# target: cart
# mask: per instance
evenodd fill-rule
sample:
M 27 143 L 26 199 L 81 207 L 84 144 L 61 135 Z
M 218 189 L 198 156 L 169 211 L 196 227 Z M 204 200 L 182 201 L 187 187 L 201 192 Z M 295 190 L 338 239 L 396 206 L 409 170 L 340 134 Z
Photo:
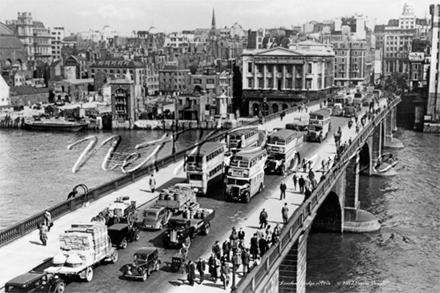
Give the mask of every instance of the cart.
M 185 255 L 181 254 L 182 253 L 177 253 L 172 257 L 171 268 L 172 272 L 186 273 L 185 272 L 185 264 L 187 259 L 186 259 Z

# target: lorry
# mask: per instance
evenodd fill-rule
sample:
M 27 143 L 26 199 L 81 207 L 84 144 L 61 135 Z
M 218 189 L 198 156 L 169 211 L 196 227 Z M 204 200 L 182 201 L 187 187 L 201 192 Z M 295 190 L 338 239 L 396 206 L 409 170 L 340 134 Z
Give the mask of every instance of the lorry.
M 88 223 L 76 223 L 72 224 L 70 229 L 59 235 L 60 245 L 60 251 L 53 257 L 53 266 L 45 269 L 44 272 L 50 274 L 55 274 L 63 279 L 67 279 L 71 277 L 76 276 L 89 282 L 93 280 L 93 268 L 103 261 L 116 263 L 118 259 L 118 252 L 113 246 L 107 231 L 107 226 L 101 222 L 92 222 Z
M 346 106 L 344 110 L 343 116 L 345 117 L 349 117 L 350 118 L 355 116 L 357 110 L 355 106 L 351 105 L 352 106 Z
M 135 220 L 136 205 L 136 201 L 130 201 L 130 199 L 128 196 L 115 198 L 117 199 L 103 210 L 96 216 L 91 219 L 91 221 L 104 222 L 108 227 L 114 224 L 121 223 L 133 224 Z
M 332 115 L 335 116 L 343 116 L 344 112 L 342 104 L 338 103 L 334 104 L 334 105 L 332 109 Z
M 215 216 L 215 211 L 212 209 L 207 209 L 199 208 L 191 212 L 185 211 L 174 215 L 170 218 L 167 231 L 162 235 L 163 244 L 165 248 L 180 246 L 184 243 L 188 248 L 191 244 L 191 240 L 195 238 L 195 236 L 199 234 L 208 235 L 211 227 L 210 222 Z
M 364 98 L 363 97 L 361 93 L 355 93 L 353 101 L 353 105 L 355 108 L 357 112 L 361 110 Z
M 151 205 L 147 205 L 140 208 L 136 213 L 136 223 L 139 228 L 160 230 L 167 225 L 168 225 L 170 220 L 173 216 L 182 214 L 186 212 L 193 215 L 200 207 L 197 201 L 196 194 L 191 185 L 187 183 L 178 183 L 163 190 L 162 189 L 157 200 Z
M 127 247 L 129 241 L 130 242 L 136 241 L 140 239 L 139 230 L 135 225 L 124 223 L 118 223 L 108 227 L 108 233 L 110 238 L 113 245 L 119 248 L 124 249 Z

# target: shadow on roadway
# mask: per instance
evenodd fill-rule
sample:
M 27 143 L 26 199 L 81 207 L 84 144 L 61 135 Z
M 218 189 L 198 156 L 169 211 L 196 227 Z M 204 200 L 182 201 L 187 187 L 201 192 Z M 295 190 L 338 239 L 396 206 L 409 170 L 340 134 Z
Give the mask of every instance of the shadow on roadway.
M 36 245 L 40 246 L 44 246 L 41 242 L 33 241 L 29 241 L 30 243 Z

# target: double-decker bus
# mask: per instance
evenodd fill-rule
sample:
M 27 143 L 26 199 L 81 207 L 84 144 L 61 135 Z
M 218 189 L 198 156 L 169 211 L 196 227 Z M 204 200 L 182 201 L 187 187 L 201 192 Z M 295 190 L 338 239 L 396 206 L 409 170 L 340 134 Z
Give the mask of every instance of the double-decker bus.
M 221 181 L 224 170 L 224 158 L 225 150 L 224 143 L 218 142 L 207 142 L 186 154 L 185 163 L 185 169 L 187 173 L 187 178 L 194 191 L 198 195 L 206 195 L 208 192 L 208 188 L 218 180 Z
M 226 142 L 229 149 L 233 154 L 243 149 L 257 146 L 259 138 L 259 133 L 257 127 L 252 127 L 250 128 L 240 128 L 231 132 L 227 133 L 226 138 Z
M 296 148 L 298 144 L 298 132 L 288 129 L 283 129 L 271 134 L 268 138 L 267 144 L 268 158 L 265 170 L 266 173 L 275 173 L 284 174 L 285 169 L 290 169 L 300 162 L 300 158 Z
M 227 176 L 225 198 L 226 201 L 236 200 L 248 203 L 251 197 L 257 193 L 262 191 L 264 187 L 264 168 L 267 158 L 267 153 L 266 149 L 256 148 L 248 150 L 241 151 L 234 155 L 231 160 L 230 166 L 227 172 Z
M 331 129 L 330 115 L 329 111 L 325 110 L 326 109 L 322 109 L 316 111 L 309 114 L 309 125 L 307 135 L 307 141 L 316 141 L 320 142 L 326 138 Z

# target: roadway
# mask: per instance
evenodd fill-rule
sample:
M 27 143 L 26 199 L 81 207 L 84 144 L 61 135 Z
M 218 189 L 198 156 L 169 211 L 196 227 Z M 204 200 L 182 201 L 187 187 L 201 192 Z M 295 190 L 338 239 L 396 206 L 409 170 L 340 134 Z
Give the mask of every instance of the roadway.
M 141 238 L 138 242 L 130 243 L 126 250 L 119 250 L 119 259 L 117 265 L 108 265 L 97 267 L 93 281 L 89 283 L 81 282 L 73 282 L 67 286 L 66 292 L 145 292 L 146 287 L 151 292 L 171 292 L 175 289 L 180 287 L 186 278 L 184 274 L 173 273 L 170 269 L 171 258 L 179 249 L 167 249 L 163 248 L 161 237 L 163 231 L 141 232 Z M 252 230 L 256 231 L 258 224 L 258 219 L 253 220 L 251 225 L 244 223 L 253 215 L 259 215 L 261 208 L 265 207 L 269 214 L 269 223 L 273 228 L 277 223 L 281 223 L 281 207 L 284 202 L 288 202 L 291 214 L 303 200 L 304 196 L 292 190 L 293 185 L 290 176 L 283 177 L 278 175 L 265 175 L 265 188 L 263 192 L 254 196 L 249 204 L 245 204 L 237 202 L 224 202 L 224 186 L 220 186 L 208 197 L 197 198 L 201 207 L 212 208 L 216 210 L 216 217 L 211 223 L 211 233 L 206 236 L 198 236 L 193 241 L 189 250 L 189 259 L 196 260 L 202 256 L 206 261 L 212 246 L 218 239 L 221 244 L 230 233 L 233 226 L 238 230 L 242 226 L 246 233 L 246 243 L 247 247 L 251 237 Z M 121 268 L 132 261 L 133 252 L 140 247 L 152 245 L 158 247 L 162 262 L 161 270 L 154 272 L 150 278 L 145 282 L 125 280 L 121 275 Z M 331 117 L 332 131 L 323 143 L 303 143 L 299 149 L 301 157 L 311 158 L 324 143 L 334 143 L 333 132 L 347 124 L 348 118 Z M 284 201 L 279 201 L 279 184 L 287 178 L 288 192 Z M 210 281 L 205 281 L 203 287 L 210 291 L 214 288 L 222 289 L 220 280 L 216 285 Z M 316 167 L 320 164 L 321 160 L 316 158 L 314 162 Z M 184 178 L 174 179 L 172 183 L 185 180 Z M 180 288 L 188 288 L 188 284 Z
M 141 232 L 141 240 L 131 243 L 126 250 L 119 250 L 119 261 L 115 264 L 106 264 L 96 267 L 93 281 L 89 283 L 76 281 L 70 282 L 66 288 L 66 292 L 144 292 L 147 287 L 150 292 L 176 292 L 188 289 L 187 285 L 181 286 L 186 275 L 170 272 L 170 260 L 177 250 L 163 248 L 161 238 L 162 231 L 154 232 Z M 232 227 L 243 227 L 246 233 L 246 245 L 258 226 L 258 214 L 264 206 L 269 214 L 269 223 L 272 227 L 281 222 L 281 208 L 286 201 L 289 205 L 290 214 L 303 202 L 303 196 L 292 189 L 291 176 L 266 175 L 265 180 L 266 187 L 262 193 L 254 196 L 249 204 L 233 202 L 225 202 L 223 198 L 224 187 L 219 188 L 208 197 L 199 198 L 200 206 L 216 209 L 216 217 L 211 223 L 211 233 L 207 236 L 197 236 L 190 246 L 189 258 L 195 260 L 199 257 L 208 258 L 213 244 L 217 239 L 222 243 L 229 235 Z M 141 203 L 154 199 L 157 194 L 145 193 L 148 178 L 145 178 L 92 203 L 89 207 L 81 209 L 56 220 L 55 225 L 49 235 L 49 243 L 47 247 L 38 246 L 38 234 L 37 230 L 5 246 L 0 249 L 0 257 L 3 261 L 0 267 L 0 286 L 10 279 L 38 266 L 45 259 L 54 255 L 59 248 L 58 234 L 67 229 L 73 221 L 87 221 L 99 211 L 113 201 L 116 196 L 127 195 Z M 158 246 L 162 264 L 161 269 L 153 274 L 146 282 L 128 281 L 121 278 L 121 268 L 132 261 L 132 255 L 141 246 Z M 332 133 L 340 127 L 344 130 L 342 141 L 348 140 L 350 136 L 355 138 L 354 127 L 349 132 L 346 126 L 348 118 L 331 117 L 332 131 L 323 143 L 303 143 L 299 150 L 301 157 L 314 158 L 314 170 L 319 169 L 321 159 L 333 155 L 336 151 Z M 160 189 L 168 185 L 184 180 L 184 172 L 173 173 L 178 163 L 173 164 L 160 170 L 155 176 Z M 294 117 L 304 116 L 308 114 L 296 112 L 286 115 L 283 122 L 277 119 L 265 123 L 265 127 L 269 130 L 278 127 L 283 127 L 286 123 L 293 122 Z M 288 187 L 286 200 L 279 201 L 279 185 L 284 179 Z M 203 286 L 197 286 L 202 290 L 223 289 L 219 282 L 215 285 L 210 281 L 205 281 Z M 320 105 L 310 107 L 310 110 L 316 110 Z

